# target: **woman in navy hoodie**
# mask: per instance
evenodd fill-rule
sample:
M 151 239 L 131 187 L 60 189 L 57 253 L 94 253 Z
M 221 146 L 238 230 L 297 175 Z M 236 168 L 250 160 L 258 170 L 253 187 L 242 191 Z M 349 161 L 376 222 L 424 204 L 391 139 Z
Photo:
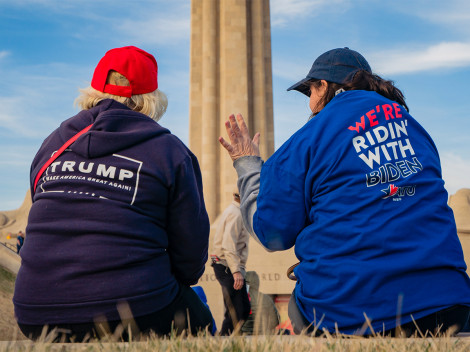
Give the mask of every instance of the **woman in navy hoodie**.
M 19 326 L 26 336 L 36 339 L 47 325 L 48 331 L 58 330 L 60 339 L 80 341 L 98 336 L 104 332 L 113 332 L 120 325 L 124 328 L 123 339 L 127 338 L 127 324 L 132 321 L 133 334 L 152 331 L 162 335 L 170 333 L 172 326 L 179 332 L 187 328 L 192 334 L 207 327 L 211 331 L 212 315 L 190 287 L 198 282 L 207 260 L 209 222 L 203 198 L 201 175 L 197 159 L 179 139 L 157 123 L 166 110 L 167 98 L 158 88 L 156 60 L 152 55 L 138 48 L 130 46 L 109 50 L 96 67 L 90 87 L 82 90 L 77 102 L 83 110 L 77 115 L 66 120 L 44 141 L 31 166 L 31 186 L 33 203 L 29 216 L 27 229 L 28 237 L 21 251 L 22 264 L 17 277 L 13 301 Z
M 447 205 L 448 196 L 442 178 L 438 152 L 430 136 L 409 113 L 402 93 L 392 83 L 373 74 L 365 58 L 357 52 L 345 47 L 328 51 L 317 58 L 306 78 L 291 87 L 309 97 L 312 118 L 286 142 L 263 164 L 258 150 L 259 134 L 251 139 L 241 115 L 230 117 L 226 124 L 230 142 L 219 139 L 232 158 L 239 177 L 238 184 L 242 198 L 241 209 L 246 227 L 269 250 L 285 250 L 295 245 L 295 252 L 300 262 L 294 271 L 297 281 L 289 306 L 289 315 L 296 333 L 305 330 L 319 334 L 324 330 L 349 334 L 371 334 L 375 332 L 394 335 L 399 326 L 408 336 L 416 332 L 444 332 L 454 325 L 456 333 L 467 321 L 470 303 L 470 285 L 452 211 Z

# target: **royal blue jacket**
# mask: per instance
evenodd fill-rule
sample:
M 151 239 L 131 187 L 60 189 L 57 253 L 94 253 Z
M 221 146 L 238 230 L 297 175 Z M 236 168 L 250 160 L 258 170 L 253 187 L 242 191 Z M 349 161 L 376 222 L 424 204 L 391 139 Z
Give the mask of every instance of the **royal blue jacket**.
M 373 328 L 377 331 L 393 329 L 399 316 L 403 324 L 411 321 L 410 313 L 416 319 L 456 304 L 470 305 L 470 283 L 452 212 L 447 203 L 448 195 L 444 187 L 438 153 L 430 136 L 402 106 L 374 92 L 360 91 L 348 91 L 338 95 L 315 117 L 309 121 L 267 160 L 261 170 L 257 209 L 253 217 L 253 229 L 262 244 L 270 250 L 283 250 L 294 246 L 300 264 L 294 271 L 298 279 L 295 289 L 295 297 L 300 310 L 309 321 L 334 332 L 336 322 L 342 333 L 357 333 L 365 322 L 365 316 L 372 321 Z
M 17 277 L 14 296 L 15 313 L 19 322 L 25 324 L 44 324 L 93 322 L 96 317 L 119 321 L 117 306 L 122 303 L 129 304 L 134 318 L 164 309 L 175 297 L 180 284 L 189 286 L 196 283 L 203 272 L 207 258 L 209 222 L 204 203 L 200 170 L 196 158 L 180 140 L 147 116 L 133 111 L 118 102 L 108 99 L 91 109 L 82 111 L 77 115 L 67 120 L 45 140 L 34 159 L 31 169 L 31 182 L 33 202 L 29 216 L 25 242 L 21 252 L 22 264 Z M 90 130 L 69 147 L 43 174 L 34 193 L 33 182 L 39 170 L 66 141 L 89 124 L 93 124 Z

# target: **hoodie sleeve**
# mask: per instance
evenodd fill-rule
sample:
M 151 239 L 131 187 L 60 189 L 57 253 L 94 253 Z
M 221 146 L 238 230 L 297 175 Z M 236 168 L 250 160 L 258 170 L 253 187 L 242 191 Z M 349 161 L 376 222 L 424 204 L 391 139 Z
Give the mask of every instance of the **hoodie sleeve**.
M 168 250 L 173 272 L 177 279 L 184 285 L 195 285 L 203 273 L 208 256 L 208 246 L 210 226 L 203 198 L 202 179 L 197 159 L 194 155 L 189 155 L 177 168 L 175 174 L 175 178 L 168 210 L 169 217 L 168 222 L 168 233 L 169 245 Z

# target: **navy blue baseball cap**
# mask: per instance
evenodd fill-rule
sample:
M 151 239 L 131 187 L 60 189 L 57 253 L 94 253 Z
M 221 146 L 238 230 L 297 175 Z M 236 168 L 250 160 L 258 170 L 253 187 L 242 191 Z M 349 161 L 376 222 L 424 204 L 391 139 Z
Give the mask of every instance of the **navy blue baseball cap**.
M 346 47 L 344 48 L 339 48 L 328 51 L 319 56 L 314 62 L 306 78 L 305 78 L 288 88 L 287 90 L 296 90 L 310 97 L 310 86 L 307 82 L 318 80 L 324 80 L 335 83 L 342 84 L 346 83 L 352 79 L 357 71 L 362 70 L 372 73 L 370 66 L 367 61 L 362 55 L 355 51 Z

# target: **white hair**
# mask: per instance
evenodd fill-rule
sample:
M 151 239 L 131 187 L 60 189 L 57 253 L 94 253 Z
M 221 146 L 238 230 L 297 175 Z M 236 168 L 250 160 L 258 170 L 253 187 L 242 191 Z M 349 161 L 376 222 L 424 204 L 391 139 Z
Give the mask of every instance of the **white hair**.
M 157 122 L 163 115 L 166 111 L 168 104 L 168 100 L 166 95 L 158 89 L 152 92 L 144 94 L 133 95 L 129 98 L 101 92 L 89 86 L 89 87 L 82 89 L 78 89 L 81 93 L 75 100 L 74 104 L 85 110 L 91 109 L 104 99 L 113 99 L 127 106 L 133 110 L 145 114 Z M 128 86 L 129 84 L 126 78 L 120 74 L 111 70 L 108 80 L 123 86 Z

